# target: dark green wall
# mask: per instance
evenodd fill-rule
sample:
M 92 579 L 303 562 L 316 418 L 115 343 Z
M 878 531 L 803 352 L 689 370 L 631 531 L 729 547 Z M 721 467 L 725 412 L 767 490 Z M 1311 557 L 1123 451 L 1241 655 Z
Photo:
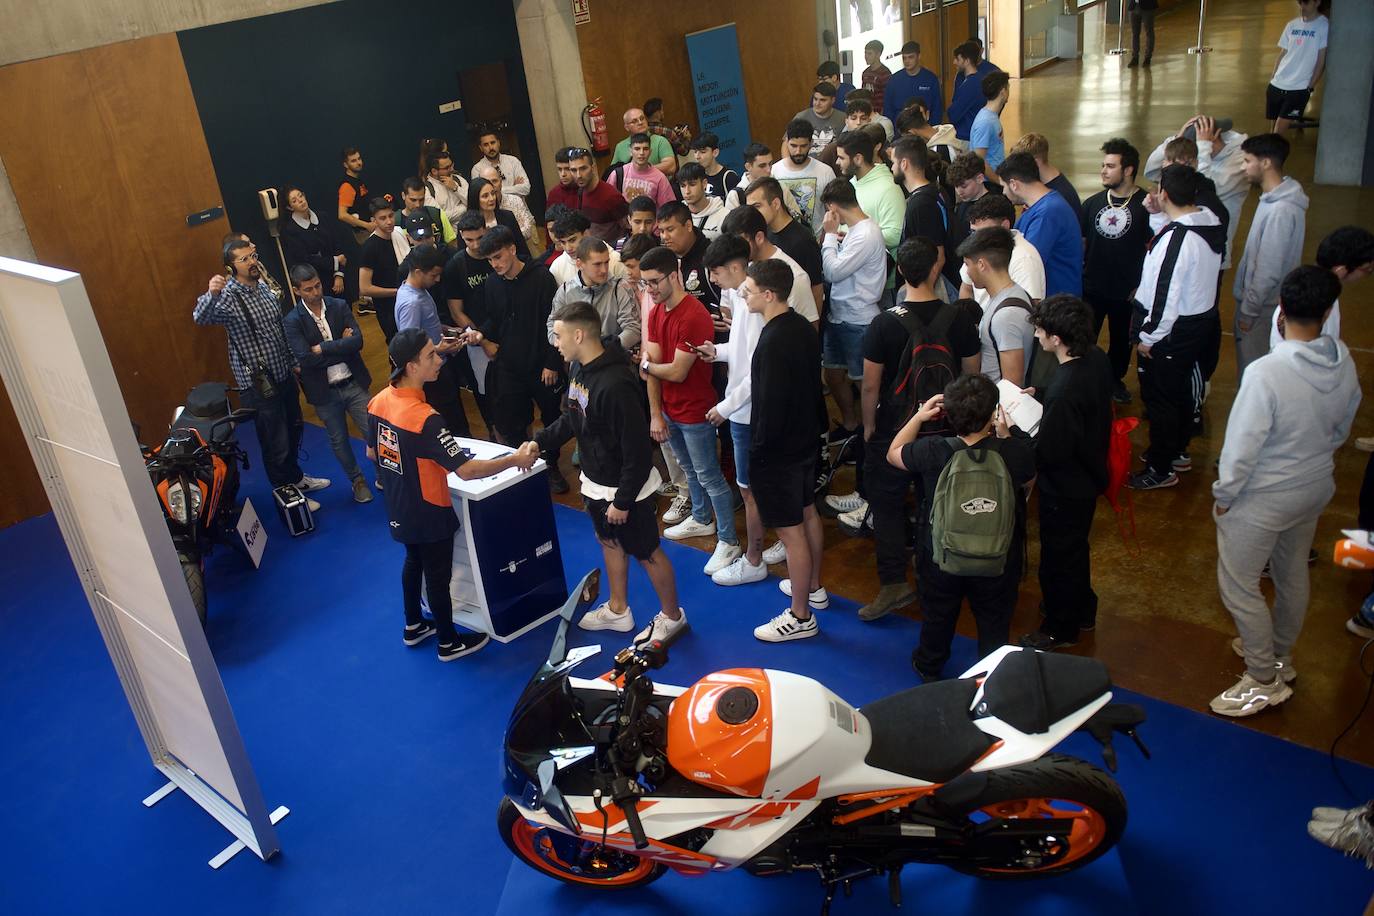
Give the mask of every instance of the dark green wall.
M 415 173 L 420 140 L 436 136 L 447 139 L 465 176 L 470 166 L 464 109 L 440 115 L 438 105 L 460 98 L 459 71 L 499 61 L 506 63 L 516 133 L 533 188 L 531 207 L 542 205 L 542 183 L 513 8 L 507 0 L 487 4 L 433 0 L 344 0 L 308 8 L 180 32 L 178 37 L 231 227 L 251 234 L 263 248 L 268 240 L 255 193 L 262 188 L 296 183 L 306 191 L 313 209 L 333 226 L 340 175 L 339 152 L 346 144 L 362 148 L 369 192 L 386 191 L 398 196 L 400 181 Z

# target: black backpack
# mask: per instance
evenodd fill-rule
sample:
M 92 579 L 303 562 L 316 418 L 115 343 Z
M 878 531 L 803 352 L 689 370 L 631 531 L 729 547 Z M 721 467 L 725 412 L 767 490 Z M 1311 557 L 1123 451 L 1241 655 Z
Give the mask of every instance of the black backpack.
M 949 331 L 958 316 L 958 305 L 943 302 L 933 320 L 927 326 L 907 304 L 900 303 L 886 310 L 900 321 L 907 333 L 907 340 L 890 385 L 882 394 L 884 429 L 894 433 L 907 423 L 924 402 L 935 395 L 943 393 L 947 385 L 959 375 L 959 364 L 949 340 Z M 941 417 L 922 425 L 919 436 L 949 434 L 948 420 Z
M 1043 403 L 1051 383 L 1059 365 L 1058 361 L 1045 352 L 1039 345 L 1032 347 L 1031 358 L 1025 369 L 1022 387 L 1033 387 L 1035 391 L 1034 398 Z M 989 320 L 988 331 L 993 343 L 994 349 L 1000 356 L 1001 349 L 992 333 L 992 319 L 1002 308 L 1011 307 L 1026 309 L 1028 315 L 1032 310 L 1030 303 L 1018 297 L 1007 298 L 997 306 Z

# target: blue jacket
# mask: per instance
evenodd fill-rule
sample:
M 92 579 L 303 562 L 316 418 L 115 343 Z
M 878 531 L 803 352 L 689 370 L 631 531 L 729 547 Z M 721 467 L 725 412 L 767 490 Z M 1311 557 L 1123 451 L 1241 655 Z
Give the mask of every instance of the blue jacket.
M 978 113 L 987 104 L 982 90 L 981 77 L 976 74 L 956 82 L 948 112 L 949 121 L 954 126 L 956 137 L 961 140 L 968 141 L 973 123 Z
M 923 99 L 930 112 L 929 122 L 934 126 L 944 122 L 944 111 L 943 96 L 938 77 L 930 70 L 922 67 L 915 76 L 910 75 L 902 68 L 893 73 L 885 87 L 884 94 L 883 114 L 895 123 L 897 117 L 905 106 L 913 99 L 919 97 Z
M 308 402 L 314 405 L 324 403 L 330 398 L 330 388 L 327 378 L 327 367 L 335 363 L 345 363 L 354 378 L 365 390 L 370 390 L 371 377 L 362 359 L 363 338 L 361 330 L 347 303 L 340 299 L 325 296 L 324 312 L 333 340 L 325 341 L 313 317 L 304 304 L 299 302 L 282 319 L 283 330 L 289 346 L 300 367 L 300 384 Z M 321 354 L 315 354 L 310 349 L 317 344 L 321 346 Z M 353 333 L 345 338 L 343 331 L 352 327 Z

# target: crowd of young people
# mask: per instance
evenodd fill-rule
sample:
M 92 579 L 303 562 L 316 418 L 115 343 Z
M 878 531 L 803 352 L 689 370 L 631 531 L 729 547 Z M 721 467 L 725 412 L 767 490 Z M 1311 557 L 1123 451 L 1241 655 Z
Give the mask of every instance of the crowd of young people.
M 1241 379 L 1214 486 L 1221 599 L 1236 620 L 1247 673 L 1211 703 L 1217 713 L 1246 716 L 1291 696 L 1292 652 L 1307 601 L 1307 559 L 1317 518 L 1332 495 L 1331 454 L 1347 437 L 1360 391 L 1339 332 L 1338 290 L 1374 268 L 1374 235 L 1350 226 L 1324 240 L 1315 266 L 1301 265 L 1306 196 L 1284 167 L 1290 147 L 1279 132 L 1248 136 L 1206 115 L 1192 118 L 1147 157 L 1120 136 L 1102 143 L 1101 189 L 1084 199 L 1050 159 L 1049 140 L 1035 132 L 1007 144 L 1000 123 L 1009 83 L 973 39 L 955 49 L 956 83 L 946 125 L 942 90 L 914 41 L 901 48 L 902 70 L 892 74 L 871 45 L 861 87 L 842 86 L 837 67 L 823 63 L 809 105 L 770 142 L 750 143 L 737 173 L 721 161 L 720 138 L 652 122 L 642 108 L 625 112 L 626 137 L 607 167 L 583 147 L 560 148 L 543 218 L 548 251 L 533 258 L 534 222 L 515 215 L 530 187 L 524 168 L 487 134 L 469 182 L 457 177 L 445 144 L 426 140 L 422 174 L 400 184 L 402 208 L 367 191 L 357 150 L 345 150 L 338 219 L 359 234 L 355 281 L 346 252 L 311 235 L 318 221 L 299 190 L 291 190 L 292 288 L 306 308 L 279 354 L 252 323 L 261 273 L 239 264 L 246 242 L 225 247 L 232 280 L 216 279 L 196 307 L 196 321 L 229 324 L 236 376 L 298 364 L 327 374 L 306 392 L 336 434 L 356 408 L 358 324 L 320 293 L 323 280 L 374 310 L 393 359 L 393 384 L 371 402 L 368 437 L 397 537 L 407 542 L 405 643 L 416 645 L 438 628 L 414 619 L 422 570 L 432 596 L 447 589 L 442 525 L 396 523 L 431 494 L 401 482 L 411 459 L 469 475 L 546 460 L 555 493 L 571 488 L 558 469 L 560 449 L 572 438 L 581 496 L 605 555 L 611 597 L 579 622 L 584 629 L 636 630 L 626 588 L 631 556 L 646 570 L 660 605 L 634 638 L 678 639 L 689 627 L 660 537 L 715 539 L 701 572 L 722 588 L 760 581 L 780 562 L 787 606 L 753 630 L 765 642 L 814 638 L 830 598 L 824 584 L 821 511 L 838 515 L 846 531 L 873 534 L 878 593 L 858 614 L 868 622 L 916 604 L 923 623 L 912 666 L 924 680 L 942 677 L 961 604 L 968 598 L 984 652 L 1006 643 L 1027 552 L 1027 503 L 1036 508 L 1042 624 L 1020 642 L 1043 651 L 1072 645 L 1099 622 L 1088 549 L 1096 503 L 1109 484 L 1108 455 L 1115 407 L 1134 400 L 1125 380 L 1134 354 L 1149 443 L 1129 486 L 1144 491 L 1179 485 L 1221 346 L 1220 286 L 1234 260 L 1236 362 Z M 470 434 L 462 391 L 469 391 L 490 435 L 515 449 L 501 468 L 458 459 L 451 436 Z M 821 497 L 820 482 L 848 458 L 855 464 L 855 492 Z M 263 438 L 283 479 L 297 475 L 290 435 Z M 440 658 L 458 658 L 483 642 L 443 627 Z M 1241 206 L 1252 185 L 1262 193 L 1244 246 L 1234 244 Z M 1281 61 L 1283 90 L 1303 60 L 1318 79 L 1321 58 L 1303 52 Z M 1271 610 L 1258 589 L 1262 570 L 1274 580 L 1279 599 Z

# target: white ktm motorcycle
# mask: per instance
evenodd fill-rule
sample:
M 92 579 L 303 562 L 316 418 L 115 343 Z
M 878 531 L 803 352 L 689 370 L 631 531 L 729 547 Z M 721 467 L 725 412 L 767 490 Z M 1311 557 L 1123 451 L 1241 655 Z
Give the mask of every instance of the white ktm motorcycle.
M 505 792 L 497 819 L 502 837 L 513 853 L 538 871 L 573 884 L 614 890 L 644 886 L 670 869 L 689 876 L 740 868 L 760 876 L 808 870 L 818 876 L 825 892 L 824 915 L 837 891 L 865 877 L 887 875 L 893 903 L 900 905 L 900 871 L 906 863 L 935 863 L 990 879 L 1056 876 L 1088 864 L 1111 848 L 1125 828 L 1127 803 L 1110 775 L 1082 760 L 1048 752 L 1076 730 L 1087 730 L 1102 743 L 1106 764 L 1114 770 L 1113 732 L 1126 733 L 1149 755 L 1134 730 L 1145 718 L 1140 707 L 1113 703 L 1107 670 L 1096 660 L 1004 647 L 980 661 L 959 678 L 917 686 L 856 709 L 814 679 L 770 669 L 733 669 L 710 674 L 688 688 L 654 685 L 646 674 L 667 662 L 666 648 L 655 642 L 619 651 L 613 670 L 593 680 L 570 677 L 570 670 L 599 652 L 599 647 L 565 648 L 568 623 L 597 600 L 600 571 L 592 571 L 569 597 L 550 656 L 528 684 L 512 715 L 505 739 Z

